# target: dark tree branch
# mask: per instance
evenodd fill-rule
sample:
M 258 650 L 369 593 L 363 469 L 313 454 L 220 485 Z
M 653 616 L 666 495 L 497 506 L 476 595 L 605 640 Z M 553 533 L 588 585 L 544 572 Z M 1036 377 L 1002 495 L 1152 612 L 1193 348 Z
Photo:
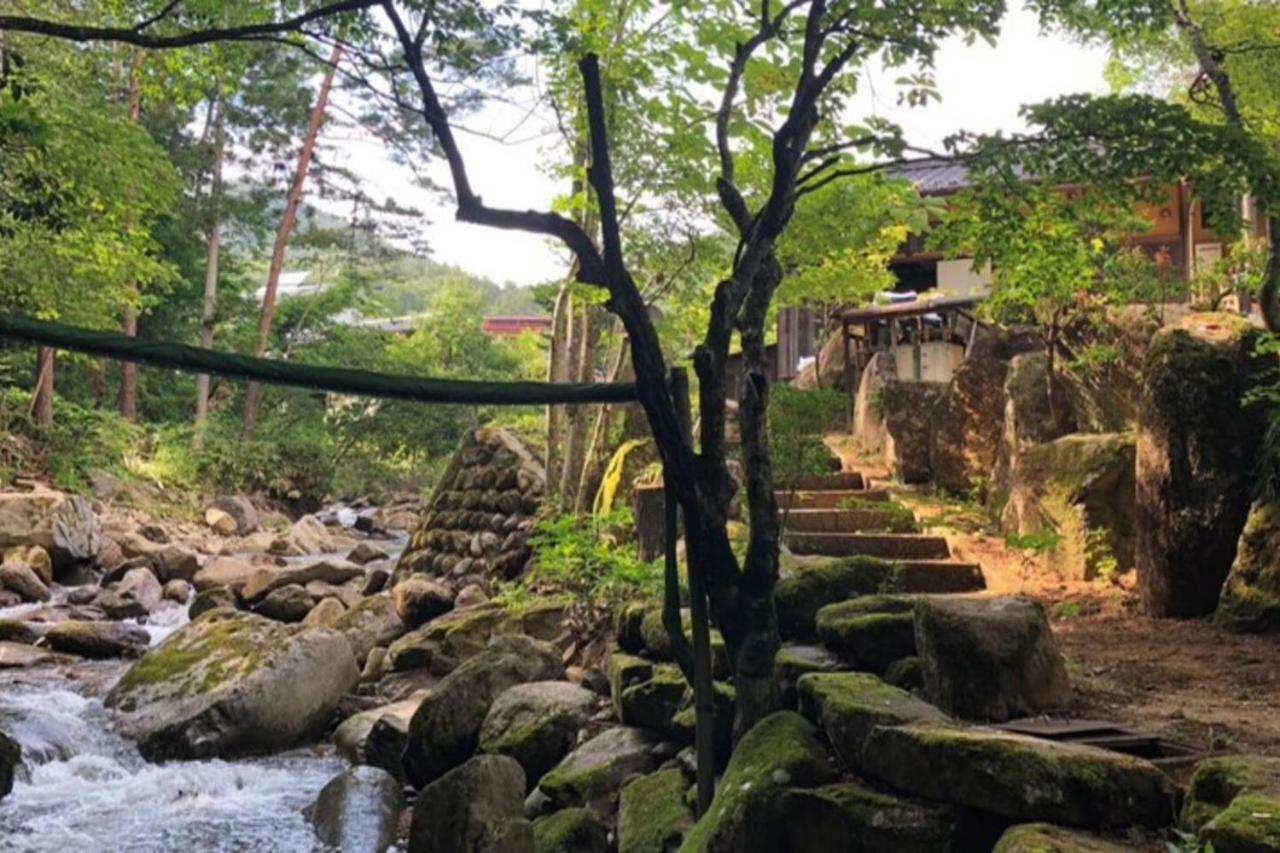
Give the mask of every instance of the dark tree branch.
M 184 0 L 170 0 L 169 3 L 154 15 L 137 24 L 133 29 L 137 32 L 139 32 L 148 28 L 171 14 Z

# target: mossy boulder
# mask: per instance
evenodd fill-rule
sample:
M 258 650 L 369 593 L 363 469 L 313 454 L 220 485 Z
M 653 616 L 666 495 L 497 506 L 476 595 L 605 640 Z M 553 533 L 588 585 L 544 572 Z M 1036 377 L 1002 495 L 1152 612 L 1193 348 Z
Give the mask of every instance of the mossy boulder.
M 561 658 L 553 647 L 527 637 L 512 635 L 495 638 L 483 652 L 466 660 L 435 686 L 412 717 L 402 763 L 408 780 L 417 787 L 422 787 L 468 759 L 477 749 L 480 730 L 491 705 L 505 691 L 518 684 L 556 679 L 562 672 Z
M 627 779 L 636 774 L 645 774 L 655 770 L 665 744 L 658 736 L 644 729 L 623 726 L 608 729 L 575 749 L 542 778 L 525 811 L 547 812 L 575 806 L 589 806 L 604 814 L 611 813 L 612 797 Z
M 317 628 L 284 625 L 252 614 L 217 609 L 201 616 L 143 655 L 109 692 L 105 704 L 117 714 L 123 734 L 137 741 L 141 753 L 150 760 L 226 757 L 279 750 L 320 734 L 328 724 L 340 698 L 357 685 L 360 674 L 350 648 L 340 633 Z
M 532 824 L 535 853 L 610 853 L 609 829 L 595 812 L 589 809 L 579 807 L 565 809 L 537 819 Z
M 474 757 L 448 772 L 421 790 L 414 806 L 408 845 L 409 853 L 534 853 L 534 834 L 529 822 L 523 819 L 520 811 L 526 783 L 518 763 L 506 756 L 485 755 Z
M 334 628 L 347 639 L 358 662 L 362 665 L 374 647 L 388 645 L 401 636 L 406 629 L 396 613 L 390 594 L 382 593 L 362 598 L 338 618 Z
M 505 610 L 497 605 L 486 604 L 474 607 L 456 609 L 401 637 L 389 646 L 386 662 L 388 671 L 401 671 L 420 668 L 430 668 L 435 674 L 444 675 L 450 672 L 462 661 L 480 652 L 490 640 L 506 615 Z
M 642 623 L 651 606 L 647 603 L 642 601 L 632 601 L 619 607 L 614 620 L 615 634 L 619 648 L 626 652 L 637 654 L 643 651 L 644 643 L 642 631 Z
M 968 827 L 958 808 L 915 800 L 879 791 L 857 781 L 837 783 L 807 790 L 792 790 L 783 795 L 781 809 L 786 816 L 786 844 L 781 849 L 792 851 L 864 851 L 868 853 L 922 853 L 975 848 L 965 844 Z
M 866 596 L 825 606 L 816 615 L 818 634 L 823 643 L 859 669 L 882 673 L 895 661 L 916 654 L 914 615 L 915 598 L 903 596 Z
M 621 719 L 621 698 L 626 689 L 651 678 L 656 664 L 644 658 L 624 652 L 618 648 L 610 650 L 607 666 L 607 674 L 610 685 L 610 691 L 615 711 Z
M 650 677 L 624 689 L 619 700 L 619 719 L 626 725 L 637 726 L 658 732 L 669 738 L 674 738 L 673 718 L 689 701 L 692 692 L 680 669 L 675 664 L 659 664 L 653 668 Z
M 501 693 L 490 707 L 480 728 L 479 747 L 482 752 L 507 755 L 515 759 L 525 772 L 527 783 L 532 786 L 568 753 L 576 741 L 578 732 L 590 717 L 597 705 L 597 696 L 589 690 L 566 681 L 541 681 L 515 685 Z
M 999 444 L 987 499 L 992 516 L 999 517 L 1009 494 L 1011 481 L 1024 453 L 1032 448 L 1076 431 L 1077 425 L 1070 403 L 1068 389 L 1060 374 L 1053 377 L 1054 400 L 1051 406 L 1048 392 L 1050 380 L 1047 357 L 1042 350 L 1018 354 L 1010 360 L 1002 395 L 1004 402 Z
M 829 650 L 821 646 L 811 645 L 784 645 L 775 656 L 775 676 L 780 688 L 783 706 L 789 708 L 795 708 L 798 703 L 797 683 L 800 677 L 811 672 L 834 672 L 845 668 L 845 664 Z
M 1103 838 L 1084 832 L 1044 823 L 1017 825 L 1009 828 L 1000 837 L 991 853 L 1123 853 L 1133 850 L 1132 846 Z
M 862 748 L 860 769 L 896 789 L 914 795 L 991 812 L 1013 821 L 1043 821 L 1087 828 L 1137 825 L 1163 827 L 1172 822 L 1175 794 L 1169 779 L 1149 761 L 1097 748 L 1045 740 L 990 729 L 958 727 L 935 723 L 915 723 L 873 728 Z
M 886 669 L 882 678 L 889 684 L 907 691 L 924 691 L 924 679 L 923 670 L 920 658 L 915 656 L 898 659 Z
M 836 775 L 830 756 L 820 741 L 812 724 L 795 712 L 781 711 L 764 718 L 742 737 L 731 756 L 711 808 L 697 822 L 680 847 L 681 853 L 768 853 L 781 849 L 787 821 L 780 794 L 788 788 L 818 786 L 832 781 Z
M 691 784 L 679 768 L 669 768 L 632 779 L 623 786 L 620 793 L 617 827 L 618 853 L 666 853 L 679 847 L 684 835 L 694 826 L 694 818 L 685 799 Z
M 1238 544 L 1236 555 L 1215 612 L 1215 621 L 1226 630 L 1245 633 L 1280 632 L 1280 502 L 1260 501 L 1253 505 Z
M 845 558 L 804 560 L 778 581 L 775 594 L 779 631 L 783 639 L 798 642 L 810 642 L 817 638 L 816 614 L 824 606 L 859 596 L 869 595 L 880 591 L 891 579 L 893 572 L 892 563 L 869 557 L 851 557 Z
M 332 779 L 321 789 L 314 803 L 305 810 L 315 829 L 317 838 L 326 850 L 383 853 L 395 843 L 404 802 L 400 783 L 383 769 L 366 765 L 359 765 L 344 770 Z
M 946 712 L 965 719 L 1002 722 L 1014 717 L 1035 714 L 1067 705 L 1072 695 L 1067 669 L 1041 605 L 1030 599 L 1013 596 L 985 597 L 955 597 L 940 596 L 922 598 L 915 608 L 914 629 L 921 664 L 926 696 Z
M 947 391 L 947 384 L 927 381 L 892 381 L 885 384 L 881 398 L 884 414 L 884 459 L 896 478 L 903 483 L 919 483 L 929 481 L 932 476 L 930 460 L 934 426 L 937 422 L 936 409 Z
M 1212 841 L 1215 850 L 1236 853 L 1244 851 L 1280 850 L 1280 759 L 1254 756 L 1219 756 L 1206 759 L 1198 763 L 1193 773 L 1184 803 L 1180 821 L 1185 831 L 1198 832 L 1202 841 Z
M 1134 556 L 1135 469 L 1136 439 L 1132 433 L 1087 434 L 1074 433 L 1023 450 L 1011 475 L 1008 497 L 999 516 L 1004 531 L 1019 534 L 1052 533 L 1055 542 L 1050 563 L 1067 579 L 1087 580 L 1132 568 Z
M 942 722 L 948 719 L 940 710 L 901 689 L 892 686 L 873 675 L 862 673 L 815 673 L 800 677 L 798 684 L 801 712 L 820 726 L 842 761 L 851 768 L 860 769 L 866 740 L 875 727 L 922 721 Z
M 1208 615 L 1216 608 L 1220 591 L 1235 558 L 1238 541 L 1249 512 L 1252 470 L 1263 425 L 1260 408 L 1243 404 L 1255 378 L 1252 362 L 1256 330 L 1244 318 L 1226 314 L 1195 314 L 1153 336 L 1144 366 L 1143 389 L 1138 420 L 1135 559 L 1142 609 L 1149 616 L 1187 618 Z

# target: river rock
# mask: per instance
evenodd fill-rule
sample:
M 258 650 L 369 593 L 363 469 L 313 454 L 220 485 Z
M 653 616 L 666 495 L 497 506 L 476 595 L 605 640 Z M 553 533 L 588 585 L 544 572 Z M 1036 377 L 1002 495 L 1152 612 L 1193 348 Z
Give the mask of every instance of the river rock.
M 204 522 L 213 531 L 222 536 L 234 536 L 237 531 L 237 524 L 235 518 L 229 513 L 217 507 L 208 507 L 204 513 Z
M 1150 762 L 1112 751 L 980 728 L 961 728 L 935 723 L 913 723 L 905 725 L 876 727 L 869 733 L 862 751 L 860 770 L 900 791 L 933 800 L 979 809 L 1016 821 L 1031 822 L 1042 821 L 1086 828 L 1136 825 L 1160 828 L 1172 822 L 1175 794 L 1171 781 Z
M 217 509 L 230 516 L 235 521 L 235 529 L 231 532 L 240 536 L 247 536 L 258 530 L 260 525 L 259 518 L 256 508 L 246 497 L 235 495 L 226 495 L 215 498 L 211 503 L 211 507 Z
M 608 729 L 576 748 L 541 779 L 538 786 L 525 803 L 526 814 L 542 814 L 574 806 L 589 806 L 604 814 L 609 813 L 609 802 L 625 781 L 634 775 L 652 772 L 660 762 L 666 745 L 657 735 L 644 729 L 620 726 Z
M 397 614 L 408 628 L 416 628 L 445 613 L 454 607 L 454 597 L 452 591 L 442 584 L 421 576 L 410 576 L 397 583 L 391 591 Z
M 1256 331 L 1244 318 L 1226 314 L 1195 314 L 1154 335 L 1146 357 L 1138 422 L 1136 543 L 1135 556 L 1142 609 L 1149 616 L 1187 618 L 1213 613 L 1229 570 L 1250 508 L 1250 479 L 1263 426 L 1258 406 L 1246 408 L 1242 401 L 1251 384 L 1251 360 Z
M 47 550 L 53 546 L 53 511 L 67 498 L 61 492 L 40 489 L 30 492 L 0 492 L 0 547 L 37 545 Z
M 398 781 L 384 770 L 366 765 L 349 768 L 331 779 L 321 790 L 309 812 L 317 837 L 327 850 L 339 853 L 382 853 L 395 843 L 404 798 Z
M 283 625 L 256 615 L 220 609 L 205 614 L 182 628 L 138 661 L 109 693 L 105 704 L 119 715 L 122 731 L 138 742 L 141 753 L 151 760 L 229 757 L 285 748 L 323 732 L 340 698 L 358 684 L 359 671 L 350 647 L 340 633 L 320 629 Z
M 17 742 L 4 733 L 0 731 L 0 800 L 10 793 L 12 789 L 17 769 L 21 766 L 21 748 Z
M 348 553 L 346 559 L 350 562 L 363 565 L 380 560 L 386 560 L 389 556 L 387 552 L 367 542 L 360 542 Z
M 597 697 L 591 691 L 565 681 L 544 681 L 516 685 L 501 693 L 490 707 L 480 729 L 479 748 L 482 752 L 508 755 L 520 763 L 529 784 L 533 785 L 565 756 L 576 742 L 578 732 L 591 716 L 597 704 Z
M 48 601 L 51 596 L 50 590 L 31 567 L 21 563 L 6 563 L 0 566 L 0 585 L 18 595 L 21 600 L 28 602 L 39 602 Z
M 559 654 L 553 647 L 524 636 L 514 635 L 495 638 L 483 652 L 469 659 L 439 682 L 414 715 L 404 756 L 404 766 L 408 779 L 419 788 L 464 761 L 475 752 L 482 723 L 495 699 L 508 688 L 526 682 L 553 679 L 560 675 L 563 669 Z
M 303 566 L 288 565 L 280 567 L 260 568 L 244 585 L 240 592 L 243 599 L 249 602 L 260 600 L 273 591 L 289 585 L 298 585 L 303 586 L 311 582 L 320 582 L 333 585 L 340 585 L 357 578 L 363 578 L 363 569 L 356 565 L 339 561 L 329 561 L 325 560 Z
M 363 663 L 373 648 L 390 645 L 404 634 L 405 628 L 396 612 L 390 595 L 385 592 L 361 599 L 340 617 L 334 627 L 346 638 L 358 662 Z
M 390 646 L 387 659 L 388 669 L 393 672 L 426 667 L 441 675 L 449 673 L 462 661 L 484 650 L 497 629 L 505 619 L 505 610 L 495 605 L 454 610 L 405 635 Z
M 29 622 L 18 618 L 0 618 L 0 641 L 4 641 L 31 645 L 35 644 L 48 628 L 38 623 Z
M 1215 612 L 1215 622 L 1227 630 L 1245 633 L 1268 633 L 1280 631 L 1280 502 L 1260 500 L 1253 505 L 1238 544 L 1236 555 Z
M 800 715 L 790 711 L 780 711 L 765 717 L 743 736 L 734 750 L 720 783 L 719 794 L 688 835 L 681 849 L 697 851 L 735 851 L 739 853 L 764 853 L 781 850 L 788 817 L 781 810 L 781 793 L 788 787 L 812 787 L 833 781 L 836 773 L 814 727 Z
M 852 769 L 860 768 L 866 740 L 874 728 L 921 721 L 943 722 L 947 718 L 939 709 L 897 687 L 890 685 L 871 674 L 842 672 L 838 673 L 812 673 L 801 676 L 797 683 L 801 712 L 822 727 L 829 741 L 844 763 Z
M 201 563 L 199 555 L 190 547 L 179 544 L 169 544 L 152 554 L 152 562 L 159 578 L 163 581 L 177 580 L 191 581 L 200 569 Z
M 923 596 L 915 608 L 915 634 L 927 697 L 946 712 L 965 719 L 1003 722 L 1013 717 L 1033 715 L 1065 706 L 1072 696 L 1065 660 L 1058 649 L 1042 606 L 1028 598 L 1009 596 L 979 598 Z
M 235 557 L 225 556 L 218 556 L 197 571 L 192 578 L 192 584 L 199 593 L 217 587 L 227 587 L 238 592 L 259 572 L 260 567 Z
M 428 690 L 418 690 L 405 699 L 359 712 L 350 716 L 336 728 L 333 738 L 335 745 L 342 756 L 354 764 L 372 764 L 389 771 L 398 778 L 403 776 L 399 758 L 412 716 L 428 694 Z M 400 731 L 399 749 L 394 750 L 394 761 L 387 767 L 388 762 L 376 760 L 368 748 L 373 729 L 380 720 Z
M 216 586 L 197 593 L 192 601 L 189 611 L 189 617 L 193 620 L 205 612 L 221 608 L 236 610 L 239 604 L 237 597 L 230 587 L 222 586 Z
M 634 777 L 620 788 L 617 828 L 618 853 L 660 853 L 678 849 L 684 837 L 694 825 L 694 818 L 689 808 L 686 797 L 691 784 L 680 768 L 666 768 L 647 775 Z
M 51 559 L 47 551 L 38 545 L 29 545 L 25 546 L 13 546 L 4 550 L 3 562 L 7 564 L 23 564 L 32 569 L 40 580 L 47 586 L 53 583 L 53 571 Z
M 21 643 L 0 640 L 0 670 L 9 669 L 20 669 L 64 661 L 68 659 L 39 648 Z
M 349 549 L 353 543 L 346 537 L 332 534 L 321 521 L 311 514 L 297 520 L 284 535 L 272 542 L 269 548 L 270 552 L 287 556 L 303 556 L 337 552 Z
M 162 589 L 163 598 L 181 604 L 185 604 L 190 600 L 193 593 L 193 588 L 189 582 L 185 580 L 175 578 L 166 582 Z
M 485 755 L 475 757 L 448 772 L 422 790 L 414 807 L 409 839 L 409 853 L 534 853 L 532 826 L 520 815 L 525 786 L 523 774 L 517 762 L 505 756 Z
M 609 828 L 593 810 L 582 808 L 569 808 L 539 818 L 532 823 L 535 853 L 612 853 L 609 835 Z
M 101 659 L 138 656 L 146 650 L 150 641 L 150 636 L 146 630 L 134 625 L 108 621 L 68 620 L 51 626 L 44 634 L 43 642 L 51 649 L 93 659 Z
M 472 583 L 465 586 L 458 592 L 454 602 L 455 607 L 463 609 L 474 607 L 486 604 L 490 601 L 482 588 L 477 584 Z
M 129 570 L 112 590 L 122 603 L 135 603 L 143 615 L 149 614 L 157 608 L 163 599 L 163 590 L 159 582 L 149 569 L 143 568 Z M 103 609 L 111 616 L 111 610 L 104 605 Z M 127 618 L 129 617 L 116 616 L 112 618 Z M 99 602 L 102 607 L 100 595 Z
M 290 584 L 273 590 L 260 600 L 254 608 L 254 612 L 280 622 L 294 623 L 303 621 L 315 605 L 315 600 L 304 587 L 296 584 Z
M 336 627 L 341 617 L 347 610 L 346 606 L 336 598 L 325 598 L 317 603 L 305 616 L 302 620 L 304 624 L 331 628 Z

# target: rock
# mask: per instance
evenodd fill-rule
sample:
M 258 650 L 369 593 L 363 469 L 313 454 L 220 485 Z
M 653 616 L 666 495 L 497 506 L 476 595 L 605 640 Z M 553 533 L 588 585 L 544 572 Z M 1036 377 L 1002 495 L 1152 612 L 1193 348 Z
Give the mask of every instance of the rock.
M 306 515 L 295 522 L 284 536 L 277 538 L 271 545 L 270 552 L 289 556 L 305 556 L 340 551 L 349 546 L 350 541 L 344 537 L 332 535 L 320 520 L 311 515 Z
M 784 792 L 779 810 L 786 815 L 785 846 L 778 848 L 794 851 L 866 851 L 870 853 L 899 853 L 903 851 L 939 851 L 963 849 L 989 849 L 990 839 L 983 845 L 973 844 L 959 809 L 879 792 L 857 781 L 837 783 L 807 790 L 800 789 Z
M 48 550 L 53 546 L 53 512 L 66 498 L 62 493 L 48 490 L 39 490 L 31 492 L 0 492 L 0 548 L 35 545 Z
M 824 644 L 858 668 L 883 673 L 895 660 L 916 655 L 914 616 L 915 597 L 902 596 L 864 596 L 840 603 L 828 605 L 818 611 L 816 621 L 819 637 Z
M 53 583 L 53 571 L 51 559 L 47 551 L 38 545 L 29 545 L 25 546 L 15 546 L 4 549 L 3 562 L 7 564 L 21 564 L 31 568 L 41 582 L 47 586 Z
M 1202 843 L 1212 843 L 1214 850 L 1230 853 L 1279 849 L 1280 835 L 1280 758 L 1240 755 L 1210 757 L 1201 761 L 1195 767 L 1185 799 L 1180 820 L 1183 830 L 1197 834 Z
M 889 684 L 911 692 L 924 692 L 924 679 L 920 657 L 912 656 L 897 660 L 888 667 L 883 674 L 883 679 Z
M 618 853 L 662 853 L 678 849 L 684 837 L 694 825 L 694 818 L 685 799 L 690 785 L 680 768 L 670 768 L 634 778 L 623 785 L 620 793 L 617 826 Z
M 999 517 L 1008 494 L 1010 481 L 1023 453 L 1034 446 L 1048 442 L 1075 431 L 1076 426 L 1066 384 L 1059 375 L 1054 378 L 1054 404 L 1050 406 L 1048 394 L 1049 380 L 1047 356 L 1042 350 L 1017 355 L 1011 360 L 1003 390 L 1004 414 L 1000 441 L 988 496 L 988 507 L 994 517 Z
M 402 671 L 415 668 L 430 667 L 432 671 L 442 675 L 451 671 L 461 661 L 482 651 L 505 616 L 503 609 L 496 606 L 456 609 L 405 635 L 391 645 L 388 651 L 387 664 L 390 671 Z
M 29 645 L 35 644 L 48 628 L 37 623 L 28 622 L 15 618 L 0 618 L 0 641 L 11 642 Z
M 980 598 L 923 596 L 915 607 L 915 633 L 927 697 L 945 711 L 966 719 L 1003 722 L 1013 717 L 1033 715 L 1065 706 L 1072 697 L 1065 661 L 1058 649 L 1042 607 L 1030 599 L 1011 596 Z
M 1106 840 L 1090 834 L 1045 823 L 1015 825 L 1009 828 L 999 839 L 992 853 L 1125 853 L 1134 849 L 1131 845 Z
M 836 773 L 812 725 L 795 712 L 781 711 L 764 718 L 741 738 L 730 759 L 720 783 L 718 795 L 705 815 L 700 818 L 686 837 L 680 850 L 733 853 L 764 853 L 781 850 L 788 818 L 780 808 L 782 792 L 788 788 L 814 787 L 833 781 Z
M 520 815 L 526 782 L 517 762 L 505 756 L 485 755 L 475 757 L 448 772 L 422 790 L 414 807 L 408 846 L 410 853 L 534 853 L 534 840 L 531 825 Z
M 0 731 L 0 800 L 11 792 L 15 778 L 16 772 L 21 766 L 21 747 L 17 742 L 4 733 Z
M 242 496 L 219 496 L 212 501 L 211 507 L 229 515 L 235 521 L 235 527 L 232 533 L 241 536 L 247 536 L 258 530 L 260 525 L 259 517 L 256 509 L 248 499 Z
M 113 569 L 126 559 L 121 545 L 114 537 L 104 535 L 98 553 L 95 558 L 94 563 L 98 568 L 109 571 Z
M 155 523 L 148 523 L 143 525 L 138 529 L 138 533 L 146 539 L 154 543 L 161 544 L 167 544 L 171 541 L 168 533 L 163 526 Z
M 361 673 L 361 683 L 379 680 L 385 672 L 384 665 L 388 647 L 382 646 L 375 646 L 369 653 L 365 660 Z
M 201 561 L 199 555 L 192 548 L 179 544 L 169 544 L 152 554 L 152 563 L 160 580 L 165 581 L 175 580 L 192 581 L 201 567 Z
M 618 607 L 614 622 L 614 633 L 619 648 L 628 653 L 639 654 L 644 650 L 644 640 L 642 631 L 643 621 L 650 609 L 650 605 L 642 601 L 634 601 L 625 603 Z
M 250 577 L 239 591 L 245 601 L 252 602 L 262 599 L 272 592 L 290 585 L 305 585 L 312 582 L 320 582 L 333 585 L 340 585 L 364 575 L 363 569 L 356 565 L 338 561 L 322 561 L 302 566 L 292 565 L 270 568 L 261 568 Z
M 6 563 L 0 566 L 0 586 L 13 592 L 26 602 L 37 602 L 48 601 L 51 596 L 50 591 L 31 567 L 20 563 Z
M 1254 503 L 1239 541 L 1235 558 L 1221 594 L 1215 617 L 1217 624 L 1229 631 L 1247 633 L 1280 632 L 1280 503 L 1260 500 Z
M 364 565 L 374 561 L 387 559 L 389 555 L 383 550 L 367 542 L 361 542 L 354 547 L 348 554 L 346 558 L 349 562 L 361 565 Z
M 363 662 L 374 647 L 390 645 L 403 634 L 405 629 L 395 610 L 389 594 L 381 593 L 360 600 L 340 617 L 334 627 L 346 638 L 358 662 Z
M 885 434 L 884 451 L 885 459 L 896 478 L 905 483 L 919 483 L 931 480 L 930 457 L 933 427 L 936 421 L 935 408 L 946 392 L 947 386 L 941 383 L 918 381 L 894 381 L 885 384 L 882 395 Z
M 897 379 L 896 362 L 891 352 L 883 351 L 873 354 L 862 371 L 854 403 L 854 413 L 853 434 L 864 451 L 870 454 L 882 452 L 886 440 L 882 402 L 884 386 Z
M 795 708 L 798 703 L 797 682 L 800 677 L 811 672 L 833 672 L 845 668 L 841 660 L 821 646 L 784 645 L 776 654 L 774 667 L 776 678 L 781 688 L 783 706 L 789 708 Z
M 366 765 L 349 768 L 333 778 L 322 788 L 309 812 L 317 837 L 326 849 L 343 853 L 382 853 L 395 843 L 404 799 L 400 786 L 396 779 L 384 770 Z
M 481 726 L 478 744 L 481 752 L 507 755 L 515 759 L 523 768 L 528 785 L 532 786 L 568 753 L 576 741 L 578 732 L 591 716 L 597 704 L 595 693 L 565 681 L 543 681 L 516 685 L 499 694 L 490 707 Z
M 59 662 L 68 660 L 50 652 L 22 643 L 6 641 L 0 641 L 0 670 L 9 669 L 19 669 Z
M 189 609 L 189 617 L 193 620 L 204 613 L 218 608 L 237 609 L 238 605 L 238 599 L 230 587 L 218 586 L 207 589 L 196 594 Z
M 304 587 L 296 584 L 290 584 L 273 590 L 263 598 L 259 602 L 253 609 L 258 614 L 281 622 L 294 623 L 303 621 L 315 605 L 315 600 Z
M 938 708 L 869 674 L 859 673 L 814 673 L 801 676 L 797 684 L 801 712 L 820 726 L 842 761 L 853 770 L 861 767 L 864 747 L 871 732 L 878 726 L 891 726 L 920 721 L 943 722 L 947 718 Z
M 1171 823 L 1176 793 L 1167 777 L 1150 762 L 1119 753 L 1081 745 L 1046 740 L 989 729 L 953 727 L 936 723 L 914 723 L 900 726 L 882 726 L 872 729 L 863 747 L 859 769 L 901 791 L 918 796 L 987 811 L 1015 821 L 1043 821 L 1087 828 L 1137 825 L 1160 828 Z
M 101 469 L 92 469 L 88 473 L 92 494 L 99 500 L 108 501 L 116 497 L 123 492 L 124 488 L 123 482 L 115 475 Z
M 476 584 L 470 584 L 460 589 L 455 599 L 455 607 L 461 609 L 474 607 L 486 604 L 490 601 L 482 588 Z
M 101 659 L 138 656 L 146 650 L 150 641 L 150 636 L 146 630 L 133 625 L 107 621 L 69 620 L 52 625 L 44 634 L 43 641 L 50 649 L 92 659 Z
M 617 699 L 619 720 L 626 725 L 637 726 L 655 731 L 669 738 L 677 739 L 674 723 L 675 716 L 690 701 L 691 691 L 679 668 L 672 664 L 661 664 L 651 668 L 647 677 L 632 685 L 624 688 Z
M 1186 618 L 1207 615 L 1216 608 L 1220 590 L 1232 564 L 1249 509 L 1251 474 L 1263 425 L 1257 406 L 1245 408 L 1241 400 L 1250 387 L 1250 363 L 1256 331 L 1245 319 L 1229 314 L 1196 314 L 1156 334 L 1150 343 L 1143 375 L 1144 387 L 1139 414 L 1136 477 L 1137 506 L 1135 558 L 1142 609 L 1149 616 Z
M 166 582 L 162 589 L 162 594 L 164 599 L 183 604 L 190 600 L 194 590 L 190 583 L 185 580 L 179 579 L 174 579 Z
M 608 729 L 575 749 L 541 779 L 537 788 L 530 798 L 541 811 L 553 811 L 574 806 L 590 806 L 605 815 L 609 812 L 609 801 L 622 784 L 633 775 L 651 773 L 660 761 L 657 754 L 663 742 L 655 735 L 642 729 L 622 726 Z M 527 802 L 526 813 L 531 810 Z
M 386 589 L 391 578 L 391 574 L 388 570 L 381 568 L 373 568 L 366 566 L 367 573 L 365 582 L 361 589 L 361 596 L 368 596 L 373 595 Z
M 416 628 L 445 613 L 454 607 L 454 595 L 448 587 L 422 576 L 412 576 L 402 580 L 393 587 L 392 596 L 396 611 L 407 627 Z
M 359 712 L 349 717 L 338 726 L 332 738 L 340 754 L 353 764 L 372 764 L 388 771 L 398 778 L 403 778 L 403 773 L 399 758 L 412 716 L 428 693 L 426 690 L 419 690 L 402 700 Z M 400 732 L 400 748 L 394 751 L 394 760 L 389 767 L 386 762 L 379 760 L 377 749 L 370 751 L 371 737 L 376 726 L 380 721 L 386 726 L 391 726 Z
M 51 558 L 56 575 L 93 564 L 101 548 L 102 538 L 101 524 L 91 503 L 81 496 L 72 496 L 53 508 L 52 543 L 47 549 Z
M 476 751 L 481 726 L 490 707 L 499 695 L 516 684 L 557 678 L 562 671 L 560 657 L 554 648 L 524 636 L 496 637 L 484 651 L 468 660 L 439 682 L 414 715 L 404 756 L 404 766 L 408 779 L 417 787 L 423 786 L 464 761 Z
M 877 558 L 858 557 L 811 561 L 796 566 L 779 580 L 775 593 L 779 630 L 784 639 L 799 642 L 807 642 L 816 639 L 816 614 L 823 606 L 848 599 L 880 592 L 893 573 L 893 565 Z
M 150 570 L 143 568 L 136 568 L 126 572 L 122 579 L 116 584 L 115 591 L 123 600 L 136 602 L 145 613 L 150 613 L 158 607 L 163 599 L 163 590 L 159 582 Z
M 340 698 L 358 684 L 359 671 L 348 644 L 339 633 L 321 629 L 286 626 L 252 614 L 216 609 L 189 623 L 139 660 L 107 695 L 106 705 L 117 713 L 123 733 L 137 741 L 143 756 L 153 760 L 229 757 L 284 749 L 323 732 Z
M 199 593 L 217 587 L 227 587 L 239 592 L 252 577 L 259 571 L 260 567 L 240 559 L 226 556 L 218 556 L 198 570 L 192 578 L 192 584 Z
M 583 808 L 569 808 L 542 817 L 533 822 L 534 850 L 538 853 L 612 853 L 609 835 L 609 828 L 594 811 Z
M 205 524 L 216 533 L 222 536 L 234 536 L 237 531 L 237 521 L 230 513 L 216 507 L 210 507 L 205 510 L 204 515 Z
M 302 620 L 303 624 L 331 628 L 336 627 L 341 617 L 348 610 L 337 598 L 325 598 L 316 604 L 305 616 Z

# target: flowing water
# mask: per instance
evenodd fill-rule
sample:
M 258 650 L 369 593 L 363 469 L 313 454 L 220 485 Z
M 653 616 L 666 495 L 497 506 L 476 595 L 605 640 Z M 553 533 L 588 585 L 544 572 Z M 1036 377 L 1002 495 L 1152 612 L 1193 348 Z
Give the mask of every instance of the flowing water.
M 343 762 L 326 746 L 249 759 L 192 761 L 151 764 L 142 759 L 134 745 L 119 735 L 100 699 L 130 663 L 115 661 L 0 672 L 0 728 L 21 744 L 24 762 L 11 793 L 0 801 L 0 852 L 9 853 L 150 853 L 154 851 L 307 853 L 320 849 L 303 809 L 311 803 L 323 785 L 343 768 Z M 155 645 L 187 621 L 186 607 L 168 604 L 148 618 L 146 627 Z M 0 610 L 0 616 L 16 616 L 45 605 L 26 605 Z M 386 550 L 400 550 L 403 540 L 375 542 Z M 64 599 L 67 591 L 58 587 L 53 604 Z

